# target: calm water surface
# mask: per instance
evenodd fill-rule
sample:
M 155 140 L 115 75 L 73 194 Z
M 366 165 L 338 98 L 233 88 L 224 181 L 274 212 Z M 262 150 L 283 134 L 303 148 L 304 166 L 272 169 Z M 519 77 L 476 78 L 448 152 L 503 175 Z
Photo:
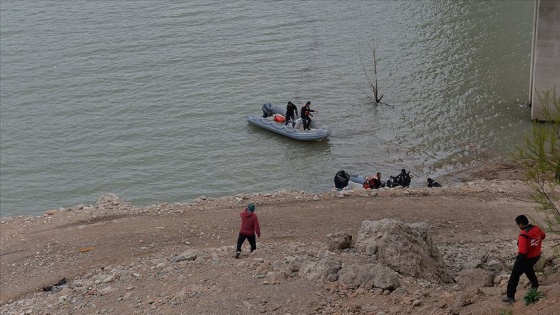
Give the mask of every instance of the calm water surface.
M 48 209 L 94 203 L 100 195 L 110 191 L 139 206 L 159 202 L 188 202 L 201 195 L 213 197 L 243 193 L 298 189 L 315 192 L 332 190 L 334 174 L 340 169 L 367 175 L 380 170 L 385 177 L 407 167 L 415 175 L 413 186 L 423 185 L 427 176 L 435 177 L 495 155 L 509 152 L 530 129 L 530 109 L 522 105 L 527 98 L 534 1 L 359 1 L 133 1 L 27 1 L 3 0 L 0 9 L 0 110 L 0 208 L 2 217 L 21 214 L 36 215 Z M 245 116 L 259 113 L 262 103 L 285 104 L 289 99 L 298 105 L 310 99 L 320 114 L 316 115 L 334 131 L 328 141 L 309 143 L 297 142 L 248 125 Z M 373 107 L 367 96 L 368 88 L 363 67 L 371 74 L 372 58 L 369 46 L 374 38 L 377 48 L 379 89 L 385 103 Z

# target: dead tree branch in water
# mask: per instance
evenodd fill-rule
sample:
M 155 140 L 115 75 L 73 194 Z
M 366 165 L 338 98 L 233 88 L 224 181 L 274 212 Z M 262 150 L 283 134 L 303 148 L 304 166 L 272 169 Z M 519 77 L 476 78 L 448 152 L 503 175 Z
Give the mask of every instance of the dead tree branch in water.
M 377 71 L 376 46 L 373 39 L 372 42 L 369 46 L 370 50 L 372 54 L 373 62 L 373 77 L 369 74 L 364 65 L 360 55 L 360 62 L 366 78 L 368 84 L 372 91 L 373 95 L 368 94 L 368 97 L 372 102 L 379 103 L 383 97 L 383 95 L 379 96 L 378 92 Z

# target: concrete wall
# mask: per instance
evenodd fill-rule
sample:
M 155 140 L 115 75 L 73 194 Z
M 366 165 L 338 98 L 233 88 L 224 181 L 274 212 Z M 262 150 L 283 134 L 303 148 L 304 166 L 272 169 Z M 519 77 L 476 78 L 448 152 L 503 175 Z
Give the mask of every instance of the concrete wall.
M 555 89 L 557 97 L 560 97 L 560 0 L 536 0 L 535 15 L 535 24 L 533 38 L 533 42 L 530 87 L 530 91 L 529 96 L 532 104 L 531 111 L 531 118 L 534 120 L 547 120 L 543 115 L 543 106 L 539 99 L 539 92 Z

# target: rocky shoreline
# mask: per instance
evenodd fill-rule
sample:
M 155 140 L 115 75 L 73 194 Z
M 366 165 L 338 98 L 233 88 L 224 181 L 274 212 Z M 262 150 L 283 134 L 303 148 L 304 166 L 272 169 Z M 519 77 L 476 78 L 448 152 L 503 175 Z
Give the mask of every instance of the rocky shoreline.
M 113 194 L 102 195 L 96 204 L 46 211 L 43 216 L 1 218 L 2 235 L 2 288 L 0 314 L 357 314 L 498 314 L 504 310 L 516 313 L 557 314 L 560 301 L 559 267 L 560 259 L 553 254 L 559 239 L 552 235 L 547 239 L 539 275 L 546 298 L 534 305 L 526 306 L 521 301 L 512 305 L 501 304 L 498 299 L 504 292 L 515 251 L 515 227 L 510 223 L 512 214 L 533 209 L 526 183 L 517 179 L 479 179 L 436 189 L 423 188 L 335 191 L 319 194 L 312 194 L 300 191 L 283 191 L 266 194 L 247 194 L 217 198 L 201 197 L 188 204 L 159 203 L 146 207 L 136 207 Z M 258 240 L 258 250 L 250 255 L 244 252 L 241 259 L 233 259 L 234 241 L 238 226 L 238 213 L 249 200 L 257 205 L 257 213 L 261 218 L 263 237 Z M 519 293 L 524 292 L 527 281 L 523 278 Z

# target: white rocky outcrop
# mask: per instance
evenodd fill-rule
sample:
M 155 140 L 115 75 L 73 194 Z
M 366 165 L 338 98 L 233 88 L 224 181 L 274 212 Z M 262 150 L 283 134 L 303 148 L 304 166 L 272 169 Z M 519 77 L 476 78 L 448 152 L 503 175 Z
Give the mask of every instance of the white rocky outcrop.
M 454 280 L 445 267 L 445 263 L 438 249 L 433 242 L 429 230 L 429 225 L 425 223 L 414 223 L 410 224 L 390 219 L 385 219 L 378 221 L 363 221 L 359 233 L 355 246 L 358 252 L 361 252 L 371 256 L 372 260 L 386 266 L 402 275 L 423 279 L 430 281 L 450 283 Z

